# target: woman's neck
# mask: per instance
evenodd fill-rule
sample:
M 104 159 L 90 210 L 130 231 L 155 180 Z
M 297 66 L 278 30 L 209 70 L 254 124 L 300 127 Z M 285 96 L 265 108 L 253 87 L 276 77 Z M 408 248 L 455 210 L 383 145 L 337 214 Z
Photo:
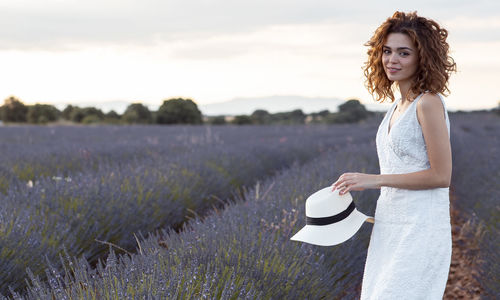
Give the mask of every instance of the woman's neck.
M 406 81 L 399 81 L 397 82 L 399 90 L 401 94 L 401 102 L 404 106 L 408 101 L 409 103 L 409 99 L 413 99 L 413 96 L 411 91 L 410 90 L 412 83 L 412 81 L 408 80 L 404 80 Z

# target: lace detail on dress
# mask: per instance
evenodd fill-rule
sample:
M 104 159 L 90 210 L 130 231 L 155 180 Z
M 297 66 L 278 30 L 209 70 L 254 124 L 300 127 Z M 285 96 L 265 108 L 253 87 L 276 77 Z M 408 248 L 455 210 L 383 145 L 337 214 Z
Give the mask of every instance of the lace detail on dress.
M 393 124 L 388 133 L 389 122 L 396 106 L 401 100 L 401 98 L 394 102 L 386 114 L 378 129 L 376 137 L 376 142 L 377 152 L 379 157 L 380 169 L 381 174 L 386 174 L 405 173 L 428 169 L 430 166 L 425 142 L 421 127 L 418 121 L 416 109 L 419 100 L 423 93 L 414 100 L 406 110 Z M 443 104 L 448 132 L 448 136 L 450 136 L 450 126 L 449 119 L 444 100 L 441 94 L 438 94 Z

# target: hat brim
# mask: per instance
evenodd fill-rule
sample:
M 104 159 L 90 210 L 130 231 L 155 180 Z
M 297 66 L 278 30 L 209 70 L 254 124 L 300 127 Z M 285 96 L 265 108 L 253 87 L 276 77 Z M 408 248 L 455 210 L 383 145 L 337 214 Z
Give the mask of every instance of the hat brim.
M 356 209 L 354 209 L 350 215 L 342 221 L 327 225 L 306 225 L 290 239 L 293 240 L 321 246 L 333 246 L 344 242 L 352 237 L 361 227 L 368 217 Z

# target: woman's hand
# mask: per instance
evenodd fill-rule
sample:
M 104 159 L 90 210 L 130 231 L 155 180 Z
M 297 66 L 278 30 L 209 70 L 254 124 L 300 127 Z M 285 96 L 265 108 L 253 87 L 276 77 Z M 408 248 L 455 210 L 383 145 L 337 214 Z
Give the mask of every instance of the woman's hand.
M 380 187 L 378 179 L 378 175 L 361 173 L 345 173 L 340 176 L 338 180 L 332 184 L 332 191 L 336 189 L 340 190 L 339 194 L 343 195 L 350 191 L 361 191 L 365 189 L 375 189 Z

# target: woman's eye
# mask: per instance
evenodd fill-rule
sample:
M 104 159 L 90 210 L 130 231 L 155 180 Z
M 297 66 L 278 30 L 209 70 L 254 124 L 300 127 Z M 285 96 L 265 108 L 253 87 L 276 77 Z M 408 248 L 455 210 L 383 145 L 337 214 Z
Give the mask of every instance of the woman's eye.
M 385 54 L 389 54 L 390 52 L 390 51 L 386 49 L 387 50 L 383 50 L 384 55 Z
M 402 52 L 401 54 L 402 56 L 406 56 L 410 54 L 406 52 Z

